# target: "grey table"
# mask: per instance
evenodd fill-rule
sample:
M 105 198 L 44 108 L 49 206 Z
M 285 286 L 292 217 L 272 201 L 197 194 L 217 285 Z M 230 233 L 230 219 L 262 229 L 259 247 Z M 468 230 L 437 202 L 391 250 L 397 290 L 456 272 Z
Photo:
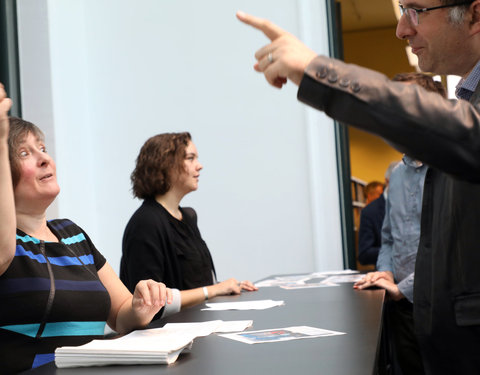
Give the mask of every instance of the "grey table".
M 304 374 L 359 375 L 370 375 L 374 373 L 380 338 L 384 295 L 384 290 L 369 290 L 361 291 L 353 290 L 350 283 L 334 287 L 287 290 L 276 287 L 260 288 L 259 292 L 243 293 L 238 296 L 218 297 L 211 301 L 215 302 L 269 299 L 284 300 L 286 305 L 269 309 L 256 311 L 219 311 L 213 312 L 201 311 L 203 304 L 183 311 L 164 320 L 152 323 L 152 327 L 159 327 L 168 322 L 193 322 L 213 320 L 241 320 L 252 319 L 254 324 L 251 330 L 255 330 L 303 325 L 344 332 L 346 335 L 250 345 L 213 335 L 195 339 L 190 353 L 182 354 L 173 365 L 123 366 L 96 367 L 69 369 L 56 369 L 54 364 L 24 373 L 29 375 L 38 374 L 84 375 L 115 374 L 221 375 L 270 374 L 283 375 Z

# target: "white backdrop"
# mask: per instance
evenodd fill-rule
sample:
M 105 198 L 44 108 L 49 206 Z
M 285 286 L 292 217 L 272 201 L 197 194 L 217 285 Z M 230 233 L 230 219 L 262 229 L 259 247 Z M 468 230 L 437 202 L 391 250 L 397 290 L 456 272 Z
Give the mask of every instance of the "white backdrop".
M 268 42 L 264 36 L 240 23 L 234 13 L 240 9 L 272 20 L 300 37 L 320 53 L 328 54 L 325 5 L 320 1 L 266 0 L 207 1 L 183 0 L 18 0 L 18 11 L 23 117 L 38 124 L 47 134 L 48 147 L 56 160 L 61 193 L 49 213 L 50 217 L 69 217 L 83 227 L 114 268 L 118 271 L 123 230 L 129 218 L 141 202 L 132 198 L 129 177 L 139 150 L 146 138 L 161 132 L 190 131 L 205 169 L 201 173 L 199 190 L 186 197 L 182 204 L 197 209 L 200 230 L 212 253 L 219 278 L 257 279 L 275 273 L 307 272 L 343 268 L 333 128 L 331 120 L 296 101 L 296 87 L 289 83 L 283 90 L 272 89 L 253 68 L 255 50 Z

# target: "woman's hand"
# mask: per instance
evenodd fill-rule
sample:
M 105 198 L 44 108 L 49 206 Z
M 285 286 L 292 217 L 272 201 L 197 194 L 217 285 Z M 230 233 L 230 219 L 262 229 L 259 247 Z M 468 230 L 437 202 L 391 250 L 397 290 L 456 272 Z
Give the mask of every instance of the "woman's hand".
M 241 293 L 241 289 L 240 284 L 235 278 L 231 278 L 229 279 L 212 285 L 208 287 L 207 288 L 209 292 L 209 298 L 211 298 L 222 295 L 236 294 L 240 294 Z M 213 291 L 213 293 L 210 292 Z
M 133 294 L 132 303 L 132 308 L 135 314 L 142 320 L 150 321 L 156 313 L 158 313 L 163 306 L 167 303 L 168 304 L 172 303 L 172 291 L 162 283 L 156 282 L 152 280 L 141 280 L 136 286 Z
M 393 273 L 389 271 L 383 271 L 381 272 L 371 272 L 366 274 L 365 277 L 361 279 L 361 280 L 354 284 L 354 288 L 357 289 L 363 289 L 374 286 L 380 286 L 377 284 L 379 280 L 384 279 L 394 284 L 394 280 Z
M 242 290 L 249 291 L 256 291 L 259 289 L 253 283 L 247 280 L 243 280 L 245 281 L 240 282 L 240 287 Z
M 97 272 L 100 280 L 107 290 L 110 296 L 111 304 L 108 320 L 108 324 L 111 328 L 119 333 L 127 333 L 134 329 L 142 328 L 148 325 L 153 318 L 166 303 L 171 304 L 173 298 L 171 290 L 165 287 L 164 283 L 159 283 L 152 280 L 142 280 L 136 285 L 133 296 L 119 278 L 107 261 L 104 266 Z
M 8 98 L 3 85 L 0 82 L 0 139 L 7 139 L 9 130 L 8 111 L 10 110 L 12 103 L 11 99 Z
M 11 174 L 8 145 L 9 123 L 8 116 L 8 112 L 11 106 L 12 102 L 7 96 L 2 84 L 0 84 L 0 276 L 6 271 L 14 258 L 16 245 L 16 220 L 14 196 Z
M 386 290 L 389 297 L 395 301 L 397 301 L 405 297 L 401 292 L 398 287 L 398 285 L 393 282 L 383 278 L 376 280 L 375 285 L 378 287 Z
M 359 290 L 374 286 L 380 288 L 385 289 L 390 297 L 394 300 L 397 301 L 405 297 L 400 291 L 397 284 L 395 284 L 394 280 L 393 273 L 389 271 L 385 271 L 381 272 L 373 272 L 366 274 L 366 276 L 356 283 L 354 285 L 354 289 L 359 289 Z
M 242 290 L 251 291 L 255 291 L 259 289 L 253 284 L 249 281 L 245 281 L 239 282 L 234 278 L 229 279 L 207 287 L 209 291 L 209 298 L 212 298 L 216 296 L 225 295 L 236 294 L 240 294 Z M 213 293 L 210 292 L 213 291 Z

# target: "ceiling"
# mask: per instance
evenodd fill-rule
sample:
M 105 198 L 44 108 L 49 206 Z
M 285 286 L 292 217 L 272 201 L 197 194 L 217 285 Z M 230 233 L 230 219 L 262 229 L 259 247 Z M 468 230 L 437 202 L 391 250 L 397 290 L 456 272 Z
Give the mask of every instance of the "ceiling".
M 397 23 L 396 13 L 395 15 L 397 0 L 336 0 L 341 3 L 342 17 L 342 26 L 343 32 L 361 31 L 374 29 L 395 27 Z

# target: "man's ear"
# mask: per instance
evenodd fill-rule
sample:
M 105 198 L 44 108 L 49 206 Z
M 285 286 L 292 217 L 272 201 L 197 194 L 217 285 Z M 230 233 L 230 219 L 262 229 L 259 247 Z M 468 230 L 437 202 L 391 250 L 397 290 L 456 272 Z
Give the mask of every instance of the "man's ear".
M 472 35 L 479 33 L 480 33 L 480 0 L 474 0 L 470 6 L 470 9 L 472 16 L 470 24 L 470 30 Z

